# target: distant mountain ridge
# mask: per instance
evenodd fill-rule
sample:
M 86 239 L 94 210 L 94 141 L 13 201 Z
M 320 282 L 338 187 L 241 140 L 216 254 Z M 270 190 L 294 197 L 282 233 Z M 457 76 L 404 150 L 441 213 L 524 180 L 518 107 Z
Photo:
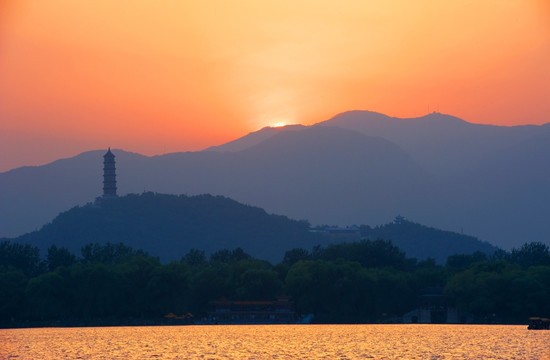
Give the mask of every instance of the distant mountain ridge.
M 539 241 L 549 243 L 550 223 L 546 220 L 550 212 L 550 125 L 507 127 L 471 124 L 457 118 L 437 113 L 414 119 L 400 119 L 370 112 L 353 111 L 341 114 L 317 125 L 270 129 L 266 128 L 230 143 L 198 152 L 175 153 L 151 157 L 115 150 L 119 194 L 150 192 L 195 195 L 207 193 L 225 196 L 240 202 L 263 208 L 269 213 L 283 214 L 295 219 L 305 219 L 314 224 L 367 224 L 372 226 L 387 223 L 400 214 L 413 221 L 442 229 L 464 232 L 504 248 L 517 247 L 526 242 Z M 60 212 L 77 205 L 83 205 L 101 194 L 103 150 L 85 153 L 38 167 L 16 169 L 0 174 L 0 236 L 16 236 L 36 229 L 50 221 Z
M 484 125 L 469 123 L 456 117 L 435 112 L 418 118 L 405 119 L 389 117 L 385 115 L 366 111 L 350 111 L 338 115 L 329 120 L 317 124 L 317 126 L 336 126 L 374 136 L 378 136 L 395 143 L 406 151 L 421 165 L 435 174 L 446 176 L 459 174 L 460 172 L 470 170 L 490 160 L 500 152 L 510 147 L 544 134 L 546 139 L 550 138 L 550 123 L 541 126 L 527 125 L 509 127 L 505 126 Z
M 311 126 L 330 126 L 359 132 L 365 135 L 384 138 L 394 143 L 411 155 L 413 159 L 428 170 L 438 175 L 453 175 L 481 164 L 505 149 L 528 140 L 533 137 L 542 136 L 546 137 L 550 135 L 550 123 L 543 125 L 500 126 L 469 123 L 457 117 L 436 112 L 416 118 L 401 118 L 391 117 L 377 112 L 353 110 L 341 113 L 328 120 L 317 123 Z M 265 128 L 236 140 L 222 145 L 208 148 L 209 151 L 227 151 L 234 152 L 243 150 L 282 132 L 295 130 L 302 126 L 291 125 L 286 127 L 274 128 Z
M 241 151 L 256 145 L 265 140 L 281 132 L 291 131 L 295 130 L 299 130 L 306 127 L 302 125 L 287 125 L 280 127 L 265 127 L 258 131 L 250 133 L 242 137 L 224 144 L 216 146 L 212 146 L 204 150 L 206 151 L 235 152 Z

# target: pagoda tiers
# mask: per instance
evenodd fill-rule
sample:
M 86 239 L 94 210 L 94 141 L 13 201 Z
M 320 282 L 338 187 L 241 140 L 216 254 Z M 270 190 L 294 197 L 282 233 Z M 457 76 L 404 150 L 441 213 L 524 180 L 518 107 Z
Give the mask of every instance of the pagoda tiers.
M 109 147 L 107 152 L 104 156 L 104 166 L 103 171 L 104 169 L 103 182 L 103 198 L 112 198 L 117 197 L 116 176 L 115 159 L 115 155 L 111 152 Z

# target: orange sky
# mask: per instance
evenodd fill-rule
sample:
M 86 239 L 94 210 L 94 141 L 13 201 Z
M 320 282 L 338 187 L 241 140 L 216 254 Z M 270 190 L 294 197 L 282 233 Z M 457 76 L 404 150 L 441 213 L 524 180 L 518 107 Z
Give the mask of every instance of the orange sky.
M 550 9 L 549 0 L 333 0 L 220 1 L 151 0 L 1 0 L 0 5 L 0 172 L 23 165 L 36 165 L 89 150 L 110 146 L 149 155 L 200 149 L 225 142 L 265 126 L 290 123 L 312 124 L 347 110 L 366 109 L 400 117 L 420 116 L 435 110 L 478 123 L 511 125 L 550 123 Z

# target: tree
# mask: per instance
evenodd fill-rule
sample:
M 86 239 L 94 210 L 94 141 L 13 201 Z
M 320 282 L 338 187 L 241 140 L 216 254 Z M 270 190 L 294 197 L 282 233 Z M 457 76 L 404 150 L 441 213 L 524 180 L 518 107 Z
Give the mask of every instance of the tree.
M 413 268 L 415 260 L 407 260 L 405 254 L 401 251 L 389 241 L 379 239 L 374 241 L 366 240 L 351 243 L 345 242 L 330 245 L 320 253 L 319 258 L 326 260 L 336 260 L 341 259 L 349 261 L 358 261 L 364 267 L 370 268 L 385 267 L 391 267 L 403 270 L 409 270 Z
M 181 260 L 182 263 L 187 263 L 189 266 L 196 267 L 204 265 L 206 262 L 206 256 L 204 251 L 193 248 L 191 249 L 190 249 L 188 253 L 183 256 Z
M 190 277 L 189 266 L 185 263 L 172 262 L 164 266 L 156 266 L 150 274 L 146 287 L 146 292 L 148 295 L 148 303 L 153 316 L 162 316 L 171 312 L 179 314 L 183 314 L 190 311 L 189 299 L 190 297 Z
M 307 260 L 311 258 L 311 256 L 309 252 L 305 249 L 301 248 L 295 248 L 288 251 L 286 251 L 283 259 L 283 263 L 290 265 L 292 265 L 297 262 L 303 260 Z
M 122 243 L 115 244 L 108 242 L 104 244 L 91 243 L 84 246 L 81 250 L 82 258 L 82 263 L 87 264 L 99 263 L 106 264 L 113 264 L 122 263 L 138 255 L 147 257 L 149 255 L 142 250 L 136 250 Z
M 0 244 L 0 266 L 4 266 L 7 267 L 12 266 L 23 271 L 27 277 L 37 276 L 42 270 L 42 265 L 38 248 L 29 244 L 13 243 L 9 241 L 2 241 Z
M 121 286 L 122 290 L 122 304 L 127 307 L 128 313 L 132 316 L 143 317 L 152 315 L 152 298 L 153 294 L 148 291 L 148 285 L 155 274 L 161 266 L 158 259 L 148 256 L 137 255 L 124 263 L 116 267 L 123 283 Z
M 226 263 L 212 263 L 212 262 L 207 265 L 199 268 L 192 275 L 190 287 L 190 298 L 191 312 L 198 314 L 204 314 L 208 307 L 210 301 L 216 300 L 222 297 L 228 297 L 232 295 L 232 290 L 229 285 L 228 276 L 228 271 L 229 265 Z
M 222 249 L 215 252 L 210 255 L 210 262 L 229 263 L 231 258 L 231 254 L 230 250 L 226 249 Z
M 47 265 L 49 271 L 54 271 L 57 267 L 62 266 L 70 266 L 76 263 L 76 257 L 74 254 L 70 253 L 68 249 L 63 247 L 59 248 L 55 245 L 53 245 L 48 248 L 47 253 L 47 257 L 46 261 Z
M 472 254 L 462 254 L 452 255 L 447 258 L 446 267 L 451 270 L 455 272 L 465 270 L 473 264 L 477 262 L 487 261 L 487 254 L 477 251 Z
M 543 243 L 539 242 L 533 242 L 522 245 L 520 249 L 513 249 L 510 256 L 510 261 L 518 264 L 525 268 L 532 266 L 550 266 L 550 253 L 549 246 Z
M 8 325 L 13 320 L 23 317 L 25 294 L 25 290 L 27 283 L 27 279 L 22 270 L 16 269 L 12 267 L 8 269 L 0 267 L 0 325 Z
M 210 259 L 211 262 L 229 263 L 231 262 L 250 259 L 253 257 L 245 252 L 244 252 L 242 248 L 238 247 L 237 249 L 231 250 L 225 249 L 219 250 L 211 254 Z
M 43 274 L 29 280 L 25 291 L 28 304 L 28 309 L 31 319 L 46 320 L 59 319 L 65 315 L 66 308 L 64 306 L 67 298 L 65 292 L 69 290 L 64 287 L 63 278 L 57 273 L 52 272 Z
M 298 311 L 305 314 L 311 313 L 315 314 L 315 320 L 319 322 L 330 322 L 339 323 L 346 322 L 351 323 L 372 321 L 375 316 L 375 282 L 365 269 L 357 262 L 312 260 L 296 262 L 288 272 L 285 286 L 286 292 L 295 300 Z
M 234 298 L 237 300 L 272 300 L 282 293 L 283 284 L 279 279 L 276 271 L 264 269 L 257 269 L 253 268 L 245 271 L 241 276 L 240 281 L 241 285 L 235 289 L 235 294 Z
M 548 310 L 547 299 L 550 295 L 550 291 L 546 277 L 550 275 L 548 267 L 530 267 L 527 271 L 516 264 L 512 264 L 502 261 L 476 263 L 466 270 L 455 275 L 449 280 L 445 288 L 445 293 L 456 300 L 458 306 L 472 313 L 478 317 L 478 321 L 486 323 L 493 321 L 491 314 L 495 314 L 495 320 L 518 323 L 522 323 L 530 316 L 545 316 L 544 310 Z

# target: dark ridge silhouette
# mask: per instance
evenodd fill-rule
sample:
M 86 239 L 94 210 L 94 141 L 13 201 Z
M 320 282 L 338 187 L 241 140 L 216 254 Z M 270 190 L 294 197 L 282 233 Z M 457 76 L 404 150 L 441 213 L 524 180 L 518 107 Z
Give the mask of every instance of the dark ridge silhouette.
M 437 229 L 409 221 L 401 217 L 397 217 L 394 222 L 379 226 L 372 227 L 368 226 L 361 226 L 361 236 L 371 239 L 382 239 L 389 240 L 396 246 L 406 253 L 408 257 L 421 259 L 425 259 L 427 250 L 434 255 L 432 258 L 441 264 L 445 263 L 449 254 L 471 254 L 477 251 L 490 255 L 498 249 L 487 242 L 483 242 L 472 236 Z
M 244 205 L 225 197 L 208 195 L 190 196 L 180 196 L 160 194 L 150 192 L 139 195 L 132 194 L 74 208 L 62 213 L 40 230 L 18 237 L 16 241 L 37 246 L 44 252 L 51 245 L 66 248 L 75 253 L 79 253 L 81 248 L 88 243 L 123 243 L 135 248 L 142 249 L 164 260 L 178 260 L 192 248 L 204 250 L 208 254 L 221 249 L 231 249 L 239 247 L 257 257 L 275 262 L 281 260 L 285 250 L 294 247 L 310 247 L 316 242 L 320 244 L 319 237 L 309 232 L 309 224 L 304 221 L 291 220 L 284 216 L 268 214 L 260 208 Z
M 280 262 L 287 250 L 296 248 L 311 249 L 316 246 L 359 240 L 357 235 L 332 235 L 323 231 L 312 232 L 307 221 L 295 221 L 284 216 L 269 214 L 260 208 L 242 204 L 225 197 L 208 195 L 180 196 L 147 192 L 139 195 L 131 194 L 116 198 L 104 199 L 65 211 L 39 230 L 16 238 L 15 242 L 37 246 L 44 255 L 50 246 L 67 249 L 77 255 L 84 246 L 91 243 L 110 244 L 123 243 L 133 248 L 142 249 L 164 261 L 178 260 L 192 249 L 198 249 L 208 254 L 221 250 L 239 248 L 256 257 L 275 263 Z M 391 240 L 409 256 L 421 259 L 432 258 L 443 264 L 447 257 L 454 254 L 470 254 L 477 251 L 490 254 L 494 251 L 493 247 L 472 237 L 446 232 L 403 221 L 399 226 L 390 224 L 375 228 L 361 226 L 362 234 L 365 238 Z

